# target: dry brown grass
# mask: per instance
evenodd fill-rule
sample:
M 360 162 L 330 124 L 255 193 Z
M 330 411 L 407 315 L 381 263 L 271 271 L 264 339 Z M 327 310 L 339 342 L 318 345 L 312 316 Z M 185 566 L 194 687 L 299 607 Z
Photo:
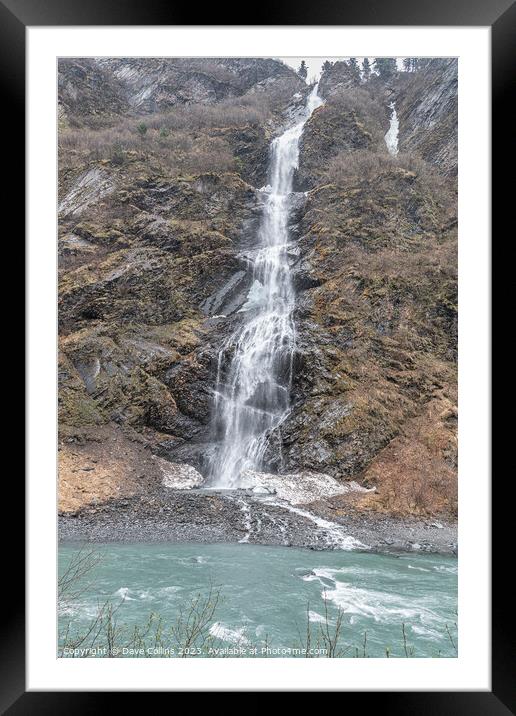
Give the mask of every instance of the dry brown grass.
M 238 128 L 262 126 L 286 105 L 292 93 L 292 78 L 286 77 L 275 82 L 273 86 L 256 87 L 242 96 L 230 97 L 212 104 L 203 103 L 181 104 L 164 111 L 150 114 L 120 117 L 108 115 L 88 116 L 86 127 L 84 116 L 67 115 L 67 125 L 61 124 L 58 137 L 59 155 L 59 165 L 61 171 L 82 165 L 86 162 L 106 160 L 115 165 L 122 165 L 127 159 L 128 152 L 137 152 L 143 157 L 151 155 L 158 159 L 166 170 L 172 173 L 221 171 L 234 171 L 236 167 L 232 151 L 228 143 L 216 134 L 216 130 L 227 128 Z M 220 73 L 235 76 L 227 70 L 202 60 L 199 65 L 199 72 Z M 138 127 L 143 124 L 147 130 L 140 134 Z
M 120 166 L 136 156 L 143 159 L 150 155 L 154 156 L 164 169 L 173 174 L 218 171 L 222 172 L 235 170 L 235 160 L 229 144 L 222 138 L 209 136 L 209 134 L 190 132 L 181 130 L 164 133 L 158 129 L 149 128 L 144 137 L 140 136 L 135 125 L 129 126 L 114 127 L 98 130 L 94 130 L 86 128 L 62 131 L 59 138 L 59 158 L 61 171 L 77 167 L 93 161 L 108 161 L 115 166 Z
M 74 126 L 73 117 L 69 126 L 60 128 L 58 139 L 60 170 L 70 169 L 88 162 L 106 160 L 115 165 L 122 165 L 127 161 L 129 152 L 155 156 L 167 171 L 174 173 L 190 172 L 195 173 L 214 171 L 231 171 L 235 169 L 235 161 L 229 144 L 222 137 L 212 136 L 211 130 L 227 127 L 242 127 L 261 124 L 270 116 L 274 98 L 264 101 L 259 93 L 249 93 L 243 97 L 233 98 L 214 104 L 194 104 L 177 106 L 165 112 L 135 117 L 125 117 L 110 126 L 103 126 L 104 119 L 99 119 L 100 126 Z M 142 125 L 147 128 L 143 134 L 137 128 Z
M 361 150 L 350 152 L 341 152 L 329 161 L 324 177 L 324 181 L 338 184 L 343 186 L 376 180 L 383 175 L 401 170 L 412 173 L 419 180 L 424 183 L 426 189 L 439 199 L 455 200 L 455 182 L 439 174 L 435 167 L 414 154 L 399 154 L 395 156 L 389 154 L 385 148 L 381 148 L 377 151 Z
M 377 493 L 368 495 L 361 503 L 361 508 L 393 514 L 431 516 L 442 515 L 453 518 L 457 516 L 457 438 L 455 429 L 457 417 L 456 407 L 450 400 L 443 398 L 430 401 L 420 415 L 406 422 L 401 435 L 395 438 L 385 449 L 381 451 L 362 476 L 366 484 L 377 487 Z
M 86 506 L 100 504 L 108 500 L 131 496 L 141 491 L 149 490 L 149 485 L 159 483 L 162 477 L 158 459 L 150 459 L 150 453 L 140 444 L 130 440 L 119 431 L 108 425 L 84 430 L 86 441 L 73 443 L 63 442 L 60 446 L 58 455 L 59 469 L 59 499 L 58 508 L 60 513 L 74 512 Z
M 117 118 L 100 116 L 88 118 L 89 126 L 84 128 L 81 117 L 68 116 L 69 127 L 63 127 L 60 133 L 60 139 L 70 136 L 70 141 L 79 144 L 83 131 L 106 132 L 108 137 L 110 129 L 116 134 L 137 134 L 136 128 L 142 121 L 150 129 L 175 131 L 180 130 L 196 130 L 208 128 L 234 126 L 242 126 L 261 123 L 269 117 L 275 99 L 268 97 L 265 101 L 260 93 L 248 93 L 241 97 L 231 98 L 212 104 L 203 103 L 178 105 L 163 112 Z
M 365 89 L 356 86 L 355 88 L 343 89 L 336 92 L 328 98 L 328 106 L 333 107 L 342 113 L 349 112 L 354 112 L 364 118 L 367 118 L 369 122 L 373 122 L 383 127 L 386 121 L 385 106 L 377 99 L 373 98 L 370 92 Z

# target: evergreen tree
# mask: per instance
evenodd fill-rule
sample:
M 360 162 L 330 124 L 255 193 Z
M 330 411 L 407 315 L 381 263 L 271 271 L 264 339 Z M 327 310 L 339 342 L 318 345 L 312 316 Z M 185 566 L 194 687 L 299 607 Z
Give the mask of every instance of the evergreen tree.
M 357 59 L 355 57 L 351 57 L 350 59 L 349 57 L 349 64 L 351 68 L 357 71 L 358 71 L 359 66 L 358 65 Z
M 147 126 L 144 122 L 142 122 L 138 124 L 136 128 L 139 134 L 142 139 L 146 135 L 148 127 Z
M 414 58 L 413 61 L 414 70 L 413 71 L 421 70 L 427 67 L 432 63 L 432 59 L 430 58 Z
M 363 78 L 366 82 L 370 77 L 371 73 L 371 68 L 369 60 L 366 56 L 363 60 L 362 69 Z
M 350 68 L 351 72 L 354 77 L 356 82 L 360 82 L 361 77 L 360 72 L 360 68 L 357 59 L 354 57 L 348 59 L 348 67 Z
M 302 79 L 306 80 L 308 71 L 307 68 L 306 63 L 303 59 L 300 66 L 298 70 L 298 74 Z
M 325 72 L 329 70 L 332 66 L 332 63 L 328 60 L 327 60 L 323 63 L 322 70 Z
M 393 77 L 397 70 L 396 61 L 394 58 L 375 58 L 375 67 L 379 74 L 381 78 L 387 80 Z
M 403 63 L 403 68 L 405 72 L 411 72 L 412 70 L 412 58 L 404 58 Z

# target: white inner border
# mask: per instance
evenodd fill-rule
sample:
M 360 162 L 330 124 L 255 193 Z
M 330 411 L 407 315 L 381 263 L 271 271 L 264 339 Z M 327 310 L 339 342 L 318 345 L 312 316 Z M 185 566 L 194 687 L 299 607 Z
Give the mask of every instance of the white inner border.
M 28 42 L 28 313 L 29 379 L 27 516 L 28 520 L 27 613 L 27 690 L 221 690 L 328 689 L 351 690 L 490 690 L 490 532 L 489 403 L 490 129 L 490 28 L 405 28 L 353 27 L 305 28 L 285 27 L 27 28 Z M 133 659 L 56 659 L 55 579 L 56 575 L 56 359 L 56 60 L 58 56 L 96 56 L 374 56 L 459 56 L 459 443 L 459 551 L 459 657 L 455 659 L 229 659 Z

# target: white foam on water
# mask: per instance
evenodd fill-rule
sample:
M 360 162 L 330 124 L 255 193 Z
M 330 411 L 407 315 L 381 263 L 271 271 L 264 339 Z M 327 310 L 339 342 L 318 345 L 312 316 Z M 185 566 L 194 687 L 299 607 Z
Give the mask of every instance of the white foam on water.
M 216 622 L 209 628 L 209 633 L 216 638 L 220 639 L 229 643 L 244 645 L 249 644 L 249 642 L 244 635 L 245 627 L 238 628 L 234 629 L 221 622 Z
M 410 569 L 425 572 L 431 572 L 431 570 L 421 567 L 411 565 L 410 563 L 408 566 L 408 569 Z
M 99 604 L 88 602 L 80 602 L 72 603 L 67 602 L 58 604 L 58 615 L 63 616 L 93 619 L 97 617 L 99 613 Z
M 375 622 L 392 623 L 398 623 L 407 622 L 413 624 L 418 622 L 425 625 L 442 625 L 443 621 L 437 613 L 422 604 L 421 600 L 392 593 L 365 589 L 343 582 L 336 582 L 333 589 L 325 589 L 320 595 L 332 602 L 345 613 L 367 618 L 372 618 Z
M 315 575 L 316 574 L 310 573 L 302 576 L 301 577 L 302 580 L 307 582 L 316 581 L 320 581 L 320 578 Z
M 434 641 L 440 641 L 443 635 L 438 631 L 426 628 L 426 627 L 415 625 L 411 625 L 410 628 L 413 633 L 420 637 Z
M 131 589 L 127 587 L 120 587 L 113 595 L 120 598 L 125 602 L 142 600 L 143 601 L 154 601 L 156 598 L 156 590 L 143 590 Z
M 361 566 L 346 566 L 333 568 L 324 566 L 314 568 L 312 572 L 316 575 L 332 581 L 336 581 L 336 575 L 356 576 L 368 578 L 372 575 L 382 575 L 381 571 L 360 565 Z
M 319 581 L 322 587 L 321 596 L 324 600 L 328 600 L 350 617 L 350 623 L 354 624 L 357 618 L 372 618 L 375 622 L 384 623 L 398 623 L 407 622 L 415 627 L 414 634 L 418 629 L 429 638 L 438 640 L 442 638 L 442 631 L 446 622 L 432 608 L 432 595 L 424 599 L 390 592 L 367 589 L 355 585 L 347 581 L 339 581 L 336 576 L 349 573 L 346 568 L 323 567 L 314 568 L 310 574 L 302 576 L 303 581 Z
M 320 581 L 323 579 L 329 580 L 331 582 L 336 582 L 335 574 L 341 573 L 341 569 L 325 567 L 317 567 L 312 570 L 314 578 Z
M 126 587 L 121 587 L 115 592 L 115 596 L 117 596 L 121 598 L 125 601 L 135 601 L 137 600 L 133 597 L 129 596 L 131 592 L 130 588 Z
M 171 586 L 163 587 L 159 588 L 156 592 L 157 596 L 162 597 L 167 597 L 172 596 L 181 591 L 181 587 L 172 585 Z
M 326 622 L 326 618 L 318 613 L 311 610 L 309 610 L 308 614 L 308 618 L 310 622 L 319 623 L 324 623 Z
M 452 574 L 458 574 L 458 570 L 457 566 L 449 566 L 441 565 L 435 566 L 435 565 L 431 568 L 435 571 L 440 572 L 444 572 Z
M 256 627 L 255 631 L 255 635 L 259 638 L 266 635 L 267 633 L 267 629 L 266 625 L 262 624 L 260 624 Z

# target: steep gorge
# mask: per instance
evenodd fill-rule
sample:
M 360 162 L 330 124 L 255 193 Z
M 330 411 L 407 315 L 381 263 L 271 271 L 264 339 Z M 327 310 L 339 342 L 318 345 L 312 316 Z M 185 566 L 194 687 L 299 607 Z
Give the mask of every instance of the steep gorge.
M 215 446 L 212 425 L 214 392 L 220 348 L 238 325 L 251 287 L 244 254 L 255 246 L 261 215 L 270 141 L 298 118 L 310 90 L 288 67 L 274 60 L 230 60 L 189 65 L 187 60 L 162 62 L 148 68 L 143 60 L 89 61 L 69 60 L 61 62 L 60 211 L 59 234 L 60 278 L 60 454 L 61 510 L 66 511 L 141 492 L 147 495 L 160 484 L 169 463 L 188 463 L 205 473 Z M 456 62 L 436 60 L 418 73 L 400 73 L 387 82 L 376 76 L 362 83 L 345 62 L 335 64 L 321 76 L 320 92 L 326 101 L 305 124 L 294 183 L 298 198 L 290 216 L 292 282 L 295 290 L 296 348 L 293 359 L 290 415 L 271 433 L 264 458 L 267 470 L 284 472 L 315 471 L 378 488 L 354 503 L 354 509 L 402 514 L 453 515 L 456 509 L 456 122 Z M 391 100 L 395 99 L 400 123 L 400 154 L 391 158 L 384 143 Z M 333 510 L 350 509 L 335 499 Z

